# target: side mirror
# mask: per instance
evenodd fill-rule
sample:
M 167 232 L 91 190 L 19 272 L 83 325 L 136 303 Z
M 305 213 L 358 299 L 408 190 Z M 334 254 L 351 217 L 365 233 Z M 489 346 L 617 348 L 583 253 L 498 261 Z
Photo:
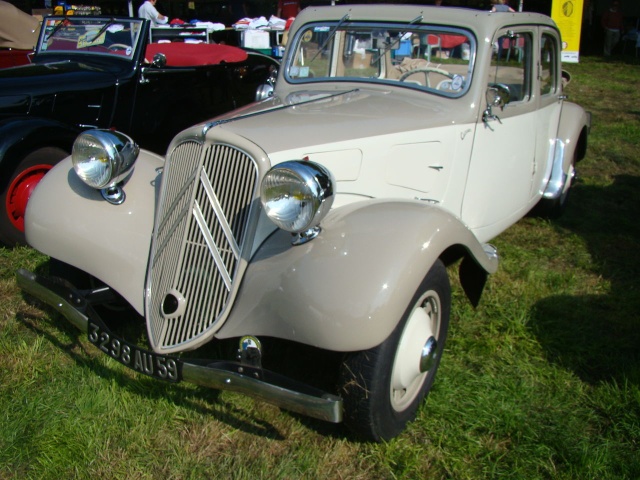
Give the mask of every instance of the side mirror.
M 163 68 L 166 66 L 167 60 L 165 54 L 161 53 L 156 53 L 153 58 L 152 62 L 152 66 L 156 67 L 157 68 Z
M 272 85 L 268 83 L 260 85 L 256 88 L 256 92 L 255 101 L 261 101 L 273 96 L 273 93 L 274 89 L 273 85 Z
M 266 83 L 259 85 L 256 90 L 255 101 L 259 101 L 264 100 L 273 96 L 274 89 L 278 74 L 278 69 L 272 65 L 269 69 L 269 77 L 266 79 Z
M 495 107 L 499 107 L 500 109 L 504 109 L 504 106 L 509 103 L 510 99 L 510 92 L 509 87 L 503 84 L 491 84 L 488 88 L 486 94 L 487 107 L 489 108 Z
M 502 123 L 499 117 L 493 113 L 493 107 L 499 107 L 502 111 L 505 105 L 509 103 L 510 99 L 510 92 L 509 87 L 503 84 L 490 84 L 486 92 L 486 97 L 487 105 L 483 115 L 482 120 L 489 129 L 493 130 L 489 124 L 490 121 L 497 121 L 498 123 Z

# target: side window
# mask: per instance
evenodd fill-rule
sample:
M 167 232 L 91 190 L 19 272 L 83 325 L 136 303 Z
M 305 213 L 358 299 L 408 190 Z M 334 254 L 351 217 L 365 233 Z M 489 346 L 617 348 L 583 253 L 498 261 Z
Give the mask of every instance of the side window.
M 540 63 L 540 91 L 541 95 L 554 94 L 556 91 L 558 82 L 557 53 L 558 51 L 556 38 L 549 34 L 543 34 L 541 40 Z
M 489 79 L 489 84 L 502 84 L 510 90 L 510 102 L 527 100 L 531 94 L 531 69 L 532 36 L 528 33 L 518 33 L 508 32 L 494 41 Z

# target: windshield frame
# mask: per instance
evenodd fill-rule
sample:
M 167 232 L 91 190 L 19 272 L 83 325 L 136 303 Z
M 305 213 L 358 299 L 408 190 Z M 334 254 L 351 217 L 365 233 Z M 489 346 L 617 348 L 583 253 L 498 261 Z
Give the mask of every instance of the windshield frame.
M 406 88 L 448 97 L 457 98 L 466 94 L 470 89 L 472 81 L 478 43 L 474 34 L 471 30 L 460 27 L 423 23 L 378 22 L 347 20 L 337 20 L 310 22 L 300 27 L 289 41 L 286 63 L 283 69 L 284 79 L 290 84 L 298 86 L 321 83 L 361 83 Z M 415 62 L 410 65 L 422 66 L 446 70 L 448 65 L 456 65 L 451 75 L 450 83 L 447 89 L 437 89 L 439 85 L 422 85 L 414 78 L 409 81 L 398 81 L 397 72 L 390 72 L 393 67 L 401 72 L 407 68 L 397 62 L 401 50 L 406 54 L 407 42 L 412 53 L 417 42 L 420 46 L 427 34 L 436 34 L 440 36 L 459 37 L 461 41 L 455 54 L 458 58 L 453 57 L 454 48 L 449 49 L 450 57 L 434 59 L 430 57 L 428 62 Z M 347 45 L 349 36 L 356 38 L 361 38 L 371 64 L 363 67 L 363 74 L 352 75 L 353 69 L 346 66 Z M 327 50 L 320 55 L 318 51 L 307 55 L 308 66 L 300 67 L 304 62 L 305 44 L 322 46 Z M 323 66 L 319 68 L 321 75 L 312 69 L 311 64 L 315 62 L 319 63 L 323 59 Z M 387 43 L 382 43 L 377 32 L 385 32 Z M 321 33 L 331 33 L 330 41 L 322 40 Z M 405 35 L 400 42 L 397 36 L 401 34 Z M 375 69 L 371 70 L 376 59 L 378 63 Z M 463 42 L 465 53 L 461 55 Z M 425 76 L 423 83 L 429 83 Z M 420 48 L 416 51 L 422 56 Z M 412 58 L 411 54 L 403 57 Z
M 144 31 L 144 20 L 135 18 L 81 16 L 49 16 L 44 19 L 43 24 L 36 48 L 36 55 L 87 55 L 131 61 L 136 58 L 141 44 Z

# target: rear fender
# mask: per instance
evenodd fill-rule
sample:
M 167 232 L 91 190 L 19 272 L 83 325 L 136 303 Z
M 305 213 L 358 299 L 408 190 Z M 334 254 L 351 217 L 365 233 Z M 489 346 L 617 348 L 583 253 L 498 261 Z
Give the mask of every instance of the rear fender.
M 487 254 L 471 232 L 457 219 L 442 209 L 414 201 L 371 200 L 348 205 L 331 211 L 322 224 L 322 233 L 312 241 L 296 247 L 291 246 L 291 235 L 277 230 L 255 254 L 246 271 L 232 311 L 217 336 L 225 338 L 248 334 L 278 337 L 336 351 L 354 351 L 368 349 L 382 342 L 390 334 L 405 311 L 417 287 L 436 260 L 444 253 L 457 249 L 474 261 L 466 263 L 473 274 L 494 272 L 497 267 L 497 258 Z
M 124 187 L 126 198 L 122 205 L 113 205 L 105 201 L 98 190 L 90 188 L 79 179 L 73 170 L 70 156 L 66 158 L 48 172 L 35 189 L 28 203 L 25 218 L 25 230 L 27 243 L 45 254 L 76 267 L 94 276 L 110 286 L 126 299 L 139 313 L 143 314 L 144 286 L 157 197 L 164 158 L 147 151 L 141 151 L 132 173 Z
M 566 101 L 563 105 L 558 129 L 558 133 L 552 153 L 551 169 L 548 182 L 543 193 L 544 198 L 552 199 L 560 197 L 570 186 L 571 182 L 567 182 L 567 178 L 571 175 L 574 161 L 579 161 L 586 155 L 587 139 L 591 123 L 591 116 L 579 106 Z
M 574 151 L 576 154 L 576 160 L 582 160 L 586 154 L 587 144 L 587 139 L 591 126 L 591 115 L 580 106 L 570 102 L 564 102 L 562 108 L 558 131 L 558 138 L 564 142 L 566 146 L 566 153 L 565 157 L 573 158 Z

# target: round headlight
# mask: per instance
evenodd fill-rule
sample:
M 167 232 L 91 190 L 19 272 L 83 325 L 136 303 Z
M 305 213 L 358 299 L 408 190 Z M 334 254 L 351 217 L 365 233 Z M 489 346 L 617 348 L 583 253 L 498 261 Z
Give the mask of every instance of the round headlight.
M 333 202 L 335 187 L 335 182 L 331 173 L 324 166 L 308 161 L 288 161 L 277 165 L 270 169 L 263 179 L 261 186 L 261 198 L 264 209 L 267 215 L 276 225 L 284 230 L 296 233 L 302 233 L 318 225 L 329 210 Z
M 75 172 L 84 183 L 94 188 L 101 189 L 116 184 L 128 175 L 139 153 L 139 148 L 128 136 L 116 131 L 104 130 L 89 130 L 80 134 L 74 143 L 72 151 L 72 160 Z

